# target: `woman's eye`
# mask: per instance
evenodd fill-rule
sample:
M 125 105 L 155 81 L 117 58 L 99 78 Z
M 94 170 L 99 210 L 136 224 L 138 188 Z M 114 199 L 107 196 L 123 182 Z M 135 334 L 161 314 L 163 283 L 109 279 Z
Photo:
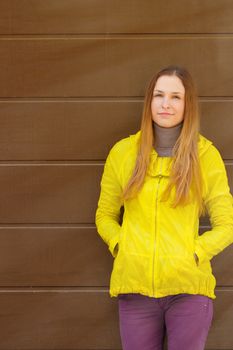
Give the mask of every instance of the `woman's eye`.
M 176 99 L 180 99 L 180 97 L 178 96 L 172 96 Z
M 155 94 L 152 96 L 157 97 L 162 97 L 162 95 L 160 94 Z

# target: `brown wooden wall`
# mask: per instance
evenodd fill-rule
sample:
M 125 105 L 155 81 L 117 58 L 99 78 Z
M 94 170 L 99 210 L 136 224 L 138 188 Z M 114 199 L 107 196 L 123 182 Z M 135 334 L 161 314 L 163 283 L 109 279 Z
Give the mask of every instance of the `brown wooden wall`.
M 99 185 L 105 159 L 111 146 L 118 140 L 139 130 L 143 98 L 146 84 L 154 72 L 170 63 L 185 65 L 193 75 L 198 86 L 202 116 L 201 128 L 204 135 L 212 140 L 219 149 L 226 163 L 231 189 L 233 191 L 233 149 L 232 138 L 233 116 L 233 71 L 232 67 L 233 47 L 233 0 L 189 0 L 188 5 L 186 0 L 155 1 L 127 0 L 120 2 L 112 0 L 88 0 L 84 1 L 68 0 L 9 0 L 0 2 L 0 193 L 0 350 L 50 350 L 121 349 L 118 322 L 117 299 L 109 297 L 108 290 L 109 280 L 113 261 L 107 248 L 98 235 L 94 223 L 94 217 L 100 189 Z M 233 283 L 232 266 L 233 247 L 229 247 L 211 261 L 217 283 L 213 324 L 209 335 L 206 349 L 233 349 Z M 200 228 L 201 233 L 208 227 L 208 221 L 204 220 Z

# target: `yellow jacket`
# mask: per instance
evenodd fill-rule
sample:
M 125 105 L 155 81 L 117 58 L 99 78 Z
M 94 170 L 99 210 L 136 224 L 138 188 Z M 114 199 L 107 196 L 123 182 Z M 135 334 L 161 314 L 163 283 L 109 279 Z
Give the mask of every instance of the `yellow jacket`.
M 97 231 L 109 247 L 114 259 L 110 283 L 110 296 L 115 297 L 121 293 L 138 293 L 156 298 L 179 293 L 200 294 L 216 299 L 214 292 L 216 280 L 213 274 L 210 261 L 212 257 L 216 255 L 233 242 L 233 205 L 224 164 L 219 152 L 210 140 L 199 134 L 198 149 L 204 183 L 203 198 L 209 214 L 212 229 L 200 235 L 198 234 L 199 226 L 198 206 L 194 195 L 192 202 L 188 205 L 171 208 L 170 204 L 174 196 L 174 191 L 170 196 L 169 200 L 165 202 L 160 201 L 161 195 L 168 182 L 172 157 L 159 157 L 155 150 L 151 150 L 151 160 L 143 187 L 136 197 L 121 203 L 120 195 L 132 172 L 136 158 L 136 144 L 141 132 L 140 129 L 136 134 L 132 135 L 117 142 L 110 151 L 105 164 L 101 182 L 101 190 L 96 213 L 96 221 Z M 122 225 L 119 224 L 121 206 L 124 206 L 124 213 Z M 195 261 L 194 252 L 199 257 L 199 264 Z

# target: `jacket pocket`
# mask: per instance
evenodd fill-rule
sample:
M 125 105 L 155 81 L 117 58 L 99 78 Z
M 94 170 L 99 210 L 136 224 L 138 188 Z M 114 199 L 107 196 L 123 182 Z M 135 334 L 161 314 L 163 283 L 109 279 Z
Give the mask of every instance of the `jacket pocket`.
M 115 258 L 118 256 L 120 248 L 121 248 L 122 231 L 122 226 L 119 233 L 119 238 L 117 244 L 115 246 L 114 251 L 115 255 L 116 253 Z
M 198 257 L 194 251 L 193 254 L 193 258 L 196 266 L 199 267 L 199 261 Z
M 116 257 L 118 255 L 119 247 L 119 242 L 115 245 L 114 250 L 114 256 Z

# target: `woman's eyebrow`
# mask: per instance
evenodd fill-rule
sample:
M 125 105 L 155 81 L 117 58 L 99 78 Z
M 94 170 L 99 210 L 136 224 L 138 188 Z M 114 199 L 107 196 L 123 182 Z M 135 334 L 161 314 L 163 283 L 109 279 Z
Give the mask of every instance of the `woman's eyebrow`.
M 164 91 L 160 90 L 154 90 L 154 93 L 156 91 L 162 93 L 164 93 Z M 180 92 L 170 92 L 173 94 L 183 94 Z

